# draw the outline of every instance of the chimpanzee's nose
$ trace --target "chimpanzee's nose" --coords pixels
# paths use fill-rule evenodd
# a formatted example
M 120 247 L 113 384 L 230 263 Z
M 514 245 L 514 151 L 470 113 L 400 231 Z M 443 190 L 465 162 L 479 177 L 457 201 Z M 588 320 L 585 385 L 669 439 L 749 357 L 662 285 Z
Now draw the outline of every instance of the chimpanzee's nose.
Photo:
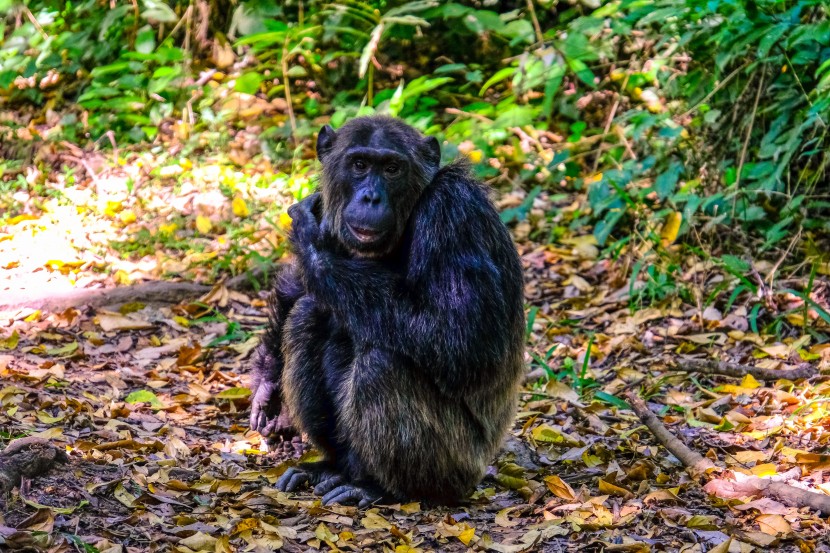
M 375 207 L 380 203 L 381 199 L 380 193 L 375 190 L 365 189 L 361 192 L 360 199 L 361 203 L 365 205 Z

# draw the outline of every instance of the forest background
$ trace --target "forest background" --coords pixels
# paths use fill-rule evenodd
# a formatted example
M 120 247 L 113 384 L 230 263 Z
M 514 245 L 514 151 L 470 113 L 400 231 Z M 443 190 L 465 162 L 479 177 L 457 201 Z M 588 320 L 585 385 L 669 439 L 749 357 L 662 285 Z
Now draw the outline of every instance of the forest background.
M 830 356 L 828 130 L 830 119 L 830 11 L 823 0 L 657 0 L 377 1 L 82 0 L 77 2 L 0 0 L 0 445 L 25 435 L 46 441 L 67 464 L 11 496 L 0 518 L 0 545 L 86 551 L 145 550 L 170 546 L 186 552 L 255 549 L 449 550 L 744 551 L 827 551 L 826 503 L 737 486 L 741 474 L 827 497 L 827 386 L 821 374 Z M 396 116 L 440 139 L 445 162 L 464 155 L 487 184 L 518 246 L 526 272 L 528 377 L 514 437 L 468 510 L 431 510 L 412 504 L 369 511 L 321 508 L 313 499 L 288 497 L 270 488 L 291 454 L 266 454 L 266 443 L 245 427 L 247 359 L 262 330 L 267 279 L 286 251 L 287 207 L 312 191 L 316 181 L 313 139 L 319 127 L 373 112 Z M 733 476 L 700 475 L 682 454 L 667 457 L 643 426 L 648 416 L 632 402 L 632 390 L 689 446 Z

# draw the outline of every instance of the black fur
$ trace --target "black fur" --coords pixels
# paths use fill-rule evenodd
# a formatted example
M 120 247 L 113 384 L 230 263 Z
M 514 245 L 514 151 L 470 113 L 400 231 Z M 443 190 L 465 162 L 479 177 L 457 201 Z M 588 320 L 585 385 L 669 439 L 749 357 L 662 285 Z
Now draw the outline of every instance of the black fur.
M 326 456 L 327 462 L 313 475 L 288 475 L 277 485 L 286 490 L 307 479 L 329 493 L 323 500 L 365 502 L 365 498 L 420 499 L 442 503 L 460 502 L 475 488 L 513 420 L 523 359 L 522 273 L 515 247 L 484 189 L 459 161 L 439 169 L 439 145 L 398 120 L 384 117 L 356 118 L 336 133 L 327 127 L 320 134 L 317 151 L 323 167 L 320 192 L 292 207 L 292 239 L 297 262 L 277 279 L 271 322 L 254 364 L 254 429 L 274 431 L 281 398 L 295 423 Z M 353 221 L 393 221 L 367 224 L 369 237 L 382 236 L 383 240 L 358 241 L 343 216 L 367 186 L 375 191 L 353 210 Z M 371 178 L 352 166 L 354 152 L 369 152 L 369 162 L 375 150 L 391 153 L 369 165 Z M 396 160 L 406 166 L 403 174 L 387 167 Z

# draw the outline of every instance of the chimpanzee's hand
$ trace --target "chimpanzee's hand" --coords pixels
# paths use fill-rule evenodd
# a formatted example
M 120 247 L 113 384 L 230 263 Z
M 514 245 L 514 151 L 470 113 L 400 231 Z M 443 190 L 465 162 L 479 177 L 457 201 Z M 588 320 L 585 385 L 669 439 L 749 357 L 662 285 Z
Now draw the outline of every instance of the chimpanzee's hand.
M 321 237 L 320 226 L 313 212 L 317 203 L 321 201 L 319 193 L 314 193 L 300 202 L 289 207 L 288 213 L 292 220 L 292 225 L 290 237 L 290 241 L 299 252 L 313 252 L 317 250 Z
M 267 380 L 262 380 L 258 386 L 251 401 L 250 427 L 266 437 L 279 430 L 279 418 L 281 406 L 281 398 L 278 384 Z

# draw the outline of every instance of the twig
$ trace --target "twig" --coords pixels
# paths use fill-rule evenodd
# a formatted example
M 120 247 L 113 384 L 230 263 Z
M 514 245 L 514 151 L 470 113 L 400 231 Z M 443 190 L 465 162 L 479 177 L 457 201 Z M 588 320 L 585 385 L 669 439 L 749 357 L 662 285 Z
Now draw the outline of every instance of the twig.
M 709 99 L 726 85 L 730 81 L 743 69 L 751 62 L 748 61 L 737 68 L 724 79 L 716 85 L 714 89 L 709 93 L 705 97 L 690 108 L 680 116 L 681 119 L 686 117 L 696 110 L 702 105 L 706 103 Z
M 292 102 L 288 72 L 288 45 L 289 35 L 287 32 L 284 41 L 281 59 L 281 67 L 284 89 L 284 95 L 287 103 L 287 107 L 292 133 L 292 138 L 296 147 L 296 122 Z
M 625 137 L 625 133 L 623 129 L 619 126 L 615 128 L 617 136 L 624 145 L 628 154 L 632 160 L 636 161 L 638 158 L 631 145 L 627 138 Z
M 36 29 L 41 35 L 44 39 L 48 39 L 49 35 L 47 34 L 34 15 L 28 8 L 29 7 L 24 7 L 25 12 L 27 17 Z
M 798 231 L 788 245 L 786 249 L 769 272 L 766 280 L 772 288 L 774 282 L 774 278 L 777 271 L 787 257 L 798 242 L 801 237 L 802 229 L 800 226 Z
M 805 100 L 809 104 L 811 108 L 814 107 L 812 102 L 811 97 L 807 92 L 801 80 L 798 75 L 797 71 L 793 70 L 791 72 L 803 95 Z M 793 65 L 785 48 L 782 47 L 781 50 L 783 54 L 787 61 L 788 66 L 793 69 Z M 817 112 L 817 120 L 821 123 L 823 127 L 827 128 L 827 125 L 821 115 Z
M 737 378 L 741 378 L 747 375 L 751 375 L 756 378 L 764 381 L 783 379 L 792 380 L 807 379 L 819 374 L 813 367 L 808 365 L 795 368 L 778 370 L 744 365 L 712 359 L 682 359 L 677 361 L 677 366 L 669 369 L 673 371 L 690 372 L 696 372 L 704 374 L 717 374 Z
M 651 411 L 643 400 L 634 391 L 626 392 L 627 401 L 643 424 L 654 434 L 660 444 L 681 461 L 691 475 L 695 478 L 699 478 L 707 472 L 718 468 L 713 462 L 692 450 L 670 432 L 657 418 Z
M 736 178 L 735 187 L 736 190 L 740 190 L 740 183 L 742 170 L 744 165 L 747 151 L 756 116 L 760 98 L 763 88 L 765 77 L 762 73 L 760 80 L 753 107 L 750 117 L 749 124 L 743 145 L 739 161 Z M 733 204 L 733 216 L 735 207 Z
M 739 491 L 741 495 L 758 495 L 771 497 L 796 508 L 808 507 L 826 515 L 830 515 L 830 496 L 801 489 L 783 482 L 750 476 L 741 477 L 742 481 L 733 480 L 715 479 L 707 483 L 703 488 L 709 493 L 717 495 L 727 486 Z M 670 432 L 649 409 L 643 400 L 633 392 L 629 392 L 626 397 L 634 412 L 653 434 L 660 444 L 681 461 L 691 475 L 699 480 L 708 473 L 720 469 L 713 462 L 692 450 Z
M 627 71 L 619 93 L 616 94 L 614 102 L 608 116 L 603 132 L 604 135 L 608 135 L 622 96 L 622 92 L 624 92 L 629 80 L 630 74 Z M 593 162 L 592 174 L 596 173 L 598 169 L 600 160 L 600 155 L 598 154 Z M 626 146 L 630 153 L 630 147 L 626 142 Z
M 186 23 L 188 19 L 192 9 L 192 5 L 189 5 L 182 17 L 178 21 L 168 35 L 166 40 L 171 38 L 178 30 L 182 25 Z M 189 37 L 186 36 L 185 41 L 189 41 Z M 187 50 L 186 46 L 184 49 Z
M 535 10 L 535 8 L 533 4 L 533 0 L 526 0 L 526 2 L 531 18 L 535 32 L 537 42 L 541 43 L 544 42 L 544 36 L 541 29 Z
M 531 136 L 525 131 L 519 127 L 516 126 L 507 128 L 516 135 L 520 140 L 522 142 L 529 145 L 534 146 L 538 153 L 544 152 L 544 147 L 539 140 Z
M 27 308 L 55 312 L 82 305 L 94 306 L 121 304 L 136 301 L 152 303 L 178 303 L 186 299 L 206 294 L 212 290 L 212 286 L 186 282 L 153 281 L 124 287 L 88 289 L 80 289 L 58 293 L 36 293 L 27 297 L 12 299 L 5 303 L 0 303 L 0 317 L 11 316 L 22 309 Z M 250 289 L 252 282 L 261 280 L 274 272 L 275 266 L 269 266 L 265 268 L 258 267 L 229 279 L 224 286 L 231 290 Z
M 445 112 L 449 114 L 454 115 L 466 117 L 476 119 L 484 123 L 492 123 L 493 120 L 482 115 L 477 113 L 470 112 L 466 112 L 456 108 L 446 108 Z
M 109 130 L 105 133 L 110 142 L 113 149 L 113 161 L 114 165 L 118 166 L 119 164 L 118 160 L 119 152 L 116 140 L 114 131 Z

